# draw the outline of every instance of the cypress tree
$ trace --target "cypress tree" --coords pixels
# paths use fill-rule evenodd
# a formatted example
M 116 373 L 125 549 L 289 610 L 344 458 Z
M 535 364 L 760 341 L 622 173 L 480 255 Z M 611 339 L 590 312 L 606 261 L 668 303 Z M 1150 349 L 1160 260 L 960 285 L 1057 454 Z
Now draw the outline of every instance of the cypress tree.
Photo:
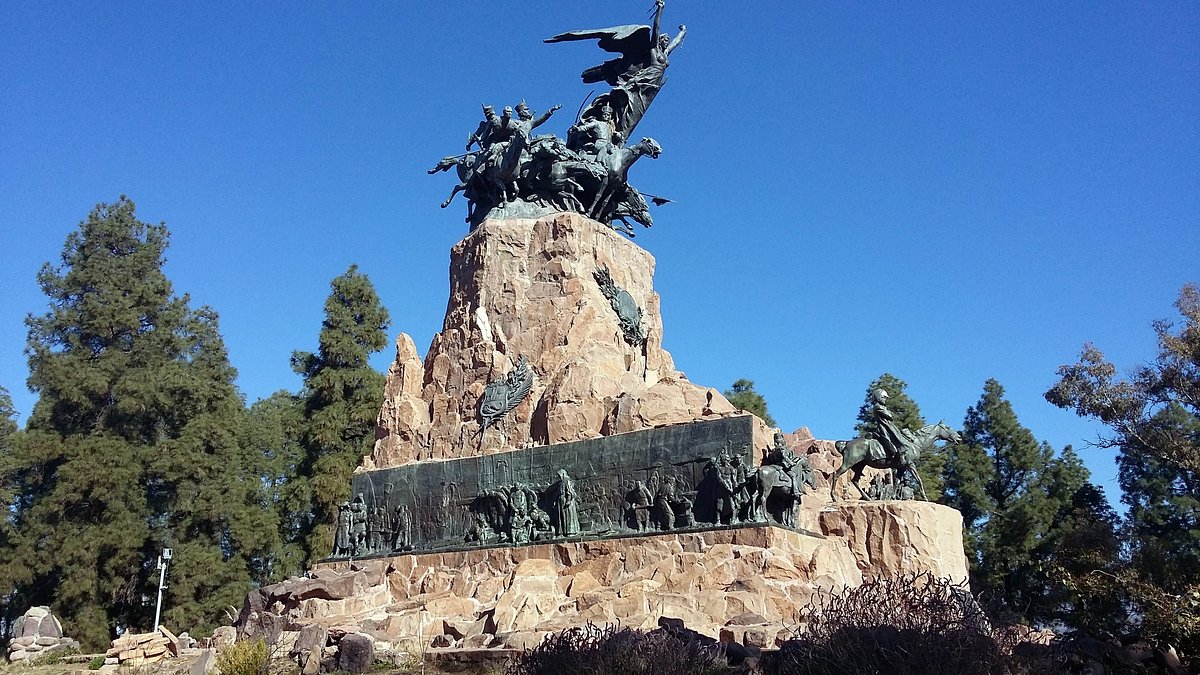
M 372 451 L 375 423 L 383 398 L 384 376 L 369 366 L 369 355 L 386 347 L 389 317 L 368 277 L 352 265 L 346 273 L 332 280 L 330 294 L 325 303 L 325 316 L 319 336 L 318 352 L 294 352 L 292 359 L 293 369 L 304 378 L 302 395 L 304 418 L 301 442 L 304 453 L 300 472 L 311 508 L 305 545 L 308 562 L 327 557 L 331 552 L 338 504 L 349 498 L 351 474 L 363 456 Z
M 238 603 L 249 585 L 246 561 L 260 518 L 248 504 L 245 464 L 234 438 L 242 420 L 242 409 L 214 311 L 188 309 L 188 297 L 176 297 L 161 267 L 170 236 L 165 224 L 152 225 L 137 220 L 134 203 L 122 196 L 116 203 L 98 205 L 67 239 L 59 266 L 43 265 L 37 280 L 51 303 L 47 314 L 28 317 L 29 387 L 39 395 L 12 465 L 22 477 L 12 554 L 28 568 L 16 585 L 31 604 L 50 604 L 62 616 L 68 631 L 91 650 L 105 646 L 117 628 L 150 629 L 156 581 L 155 558 L 163 546 L 175 549 L 163 622 L 202 631 L 217 622 L 225 605 Z
M 925 426 L 926 422 L 920 411 L 918 404 L 906 394 L 907 383 L 890 373 L 885 373 L 868 385 L 864 401 L 858 412 L 855 430 L 861 437 L 875 437 L 878 432 L 872 413 L 874 402 L 873 394 L 878 388 L 887 391 L 889 395 L 887 405 L 898 428 L 916 431 Z M 930 450 L 922 454 L 918 467 L 918 473 L 925 488 L 928 498 L 933 501 L 939 501 L 942 495 L 945 458 L 945 450 L 934 445 Z

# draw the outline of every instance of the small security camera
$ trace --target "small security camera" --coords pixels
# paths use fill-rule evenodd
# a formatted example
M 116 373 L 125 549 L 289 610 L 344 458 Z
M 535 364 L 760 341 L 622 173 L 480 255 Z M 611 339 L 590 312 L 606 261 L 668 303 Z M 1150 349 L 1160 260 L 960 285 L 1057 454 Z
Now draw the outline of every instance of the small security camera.
M 162 558 L 165 560 L 170 560 L 172 556 L 172 550 L 169 548 L 164 548 L 162 554 Z

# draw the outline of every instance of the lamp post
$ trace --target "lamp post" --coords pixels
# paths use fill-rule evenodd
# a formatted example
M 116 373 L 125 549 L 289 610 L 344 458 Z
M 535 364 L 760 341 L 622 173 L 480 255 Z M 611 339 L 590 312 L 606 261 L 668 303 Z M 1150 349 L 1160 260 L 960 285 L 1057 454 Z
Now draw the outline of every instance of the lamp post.
M 160 624 L 163 590 L 166 588 L 165 583 L 165 576 L 169 562 L 172 556 L 172 552 L 170 548 L 164 548 L 161 555 L 159 556 L 157 565 L 160 571 L 160 575 L 155 616 L 153 630 L 157 631 Z

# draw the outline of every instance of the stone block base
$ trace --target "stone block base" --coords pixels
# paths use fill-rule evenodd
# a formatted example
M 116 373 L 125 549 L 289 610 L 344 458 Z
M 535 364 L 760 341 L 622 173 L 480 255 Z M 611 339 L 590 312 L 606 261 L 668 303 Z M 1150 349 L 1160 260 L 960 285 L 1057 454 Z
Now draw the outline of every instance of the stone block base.
M 238 624 L 243 632 L 254 632 L 255 626 L 274 625 L 289 633 L 311 623 L 375 638 L 378 651 L 428 646 L 435 636 L 447 636 L 438 642 L 475 648 L 535 645 L 546 633 L 589 622 L 620 624 L 636 628 L 655 628 L 660 617 L 681 618 L 688 627 L 717 638 L 728 625 L 728 635 L 775 636 L 795 628 L 798 610 L 816 593 L 860 585 L 865 577 L 927 572 L 960 580 L 966 577 L 959 513 L 946 507 L 922 502 L 845 502 L 824 507 L 818 517 L 825 538 L 765 525 L 708 531 L 401 556 L 363 561 L 321 563 L 307 580 L 291 580 L 250 594 Z

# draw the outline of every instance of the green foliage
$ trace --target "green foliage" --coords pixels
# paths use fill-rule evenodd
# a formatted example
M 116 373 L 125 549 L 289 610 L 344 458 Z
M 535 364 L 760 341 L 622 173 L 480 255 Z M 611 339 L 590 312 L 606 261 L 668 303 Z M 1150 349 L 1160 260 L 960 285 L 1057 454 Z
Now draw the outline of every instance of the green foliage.
M 1111 555 L 1116 544 L 1114 528 L 1115 516 L 1108 508 L 1100 491 L 1090 484 L 1088 471 L 1070 447 L 1056 458 L 1048 444 L 1038 442 L 1030 431 L 1020 424 L 998 381 L 988 379 L 979 402 L 967 410 L 961 444 L 951 447 L 946 467 L 944 502 L 963 513 L 965 545 L 971 564 L 971 586 L 984 594 L 998 607 L 1025 621 L 1041 622 L 1074 617 L 1085 623 L 1095 623 L 1078 611 L 1078 597 L 1064 590 L 1062 578 L 1094 555 Z M 1080 557 L 1069 562 L 1061 558 L 1069 552 Z
M 26 604 L 51 604 L 59 611 L 70 634 L 92 649 L 108 644 L 116 627 L 149 626 L 151 611 L 143 598 L 156 583 L 155 556 L 164 545 L 175 549 L 163 620 L 200 629 L 215 623 L 226 605 L 239 603 L 250 583 L 250 560 L 259 554 L 259 533 L 276 527 L 259 506 L 259 483 L 237 440 L 244 412 L 213 310 L 188 308 L 188 298 L 176 296 L 161 269 L 169 237 L 166 226 L 139 222 L 132 202 L 123 197 L 115 203 L 98 205 L 67 239 L 58 266 L 44 265 L 37 278 L 50 303 L 47 313 L 28 317 L 29 386 L 39 397 L 5 469 L 6 483 L 15 489 L 9 510 L 15 530 L 7 554 L 26 564 L 9 580 Z
M 220 650 L 217 657 L 217 669 L 223 675 L 269 675 L 270 657 L 270 650 L 266 642 L 260 638 L 256 640 L 241 640 Z
M 254 578 L 257 585 L 265 585 L 302 573 L 304 568 L 303 540 L 309 521 L 307 483 L 297 477 L 304 454 L 300 441 L 304 421 L 302 403 L 293 395 L 284 390 L 256 402 L 250 407 L 240 440 L 244 452 L 253 465 L 262 485 L 261 508 L 272 514 L 272 518 L 278 525 L 275 530 L 261 533 L 265 550 L 264 555 L 255 561 Z
M 1059 381 L 1045 394 L 1049 402 L 1105 424 L 1112 433 L 1099 444 L 1118 450 L 1118 477 L 1129 512 L 1123 528 L 1128 547 L 1125 565 L 1099 567 L 1091 573 L 1071 578 L 1085 591 L 1121 597 L 1133 605 L 1133 616 L 1140 624 L 1125 627 L 1178 645 L 1187 653 L 1200 653 L 1200 289 L 1190 283 L 1181 290 L 1175 304 L 1183 319 L 1179 326 L 1165 320 L 1153 324 L 1159 348 L 1155 360 L 1122 379 L 1096 346 L 1086 344 L 1077 363 L 1058 368 Z
M 13 622 L 24 610 L 22 599 L 14 596 L 17 579 L 22 577 L 18 563 L 11 557 L 14 537 L 14 518 L 20 507 L 17 497 L 21 494 L 17 464 L 14 457 L 15 447 L 18 441 L 18 426 L 15 420 L 16 414 L 9 391 L 0 385 L 0 508 L 3 514 L 0 518 L 0 635 L 7 635 Z
M 765 398 L 755 390 L 753 381 L 746 379 L 738 379 L 730 389 L 723 392 L 726 399 L 738 409 L 754 414 L 764 421 L 769 427 L 776 427 L 776 420 L 769 414 Z
M 348 498 L 351 474 L 363 456 L 371 451 L 374 440 L 374 426 L 383 397 L 384 376 L 370 367 L 368 357 L 387 345 L 388 311 L 381 305 L 372 283 L 352 265 L 346 273 L 331 282 L 332 291 L 325 304 L 325 316 L 320 333 L 318 353 L 296 352 L 292 358 L 293 369 L 305 379 L 301 396 L 304 418 L 300 441 L 304 453 L 299 473 L 310 508 L 310 518 L 306 524 L 305 551 L 309 562 L 328 556 L 331 551 L 338 504 Z
M 79 649 L 74 647 L 63 649 L 59 649 L 48 653 L 44 653 L 40 656 L 32 661 L 30 665 L 39 666 L 52 666 L 61 664 L 66 657 L 79 655 L 81 653 Z
M 885 373 L 868 385 L 864 401 L 857 414 L 858 423 L 854 428 L 860 437 L 869 438 L 875 437 L 879 432 L 872 411 L 874 404 L 873 393 L 878 389 L 886 390 L 889 396 L 887 405 L 898 428 L 916 432 L 927 424 L 916 402 L 906 394 L 907 383 L 889 373 Z M 926 494 L 931 501 L 939 501 L 942 496 L 945 461 L 945 451 L 936 445 L 931 450 L 922 454 L 918 469 L 918 473 L 925 488 Z
M 93 658 L 89 660 L 87 666 L 89 670 L 98 670 L 104 665 L 106 658 L 102 655 Z

